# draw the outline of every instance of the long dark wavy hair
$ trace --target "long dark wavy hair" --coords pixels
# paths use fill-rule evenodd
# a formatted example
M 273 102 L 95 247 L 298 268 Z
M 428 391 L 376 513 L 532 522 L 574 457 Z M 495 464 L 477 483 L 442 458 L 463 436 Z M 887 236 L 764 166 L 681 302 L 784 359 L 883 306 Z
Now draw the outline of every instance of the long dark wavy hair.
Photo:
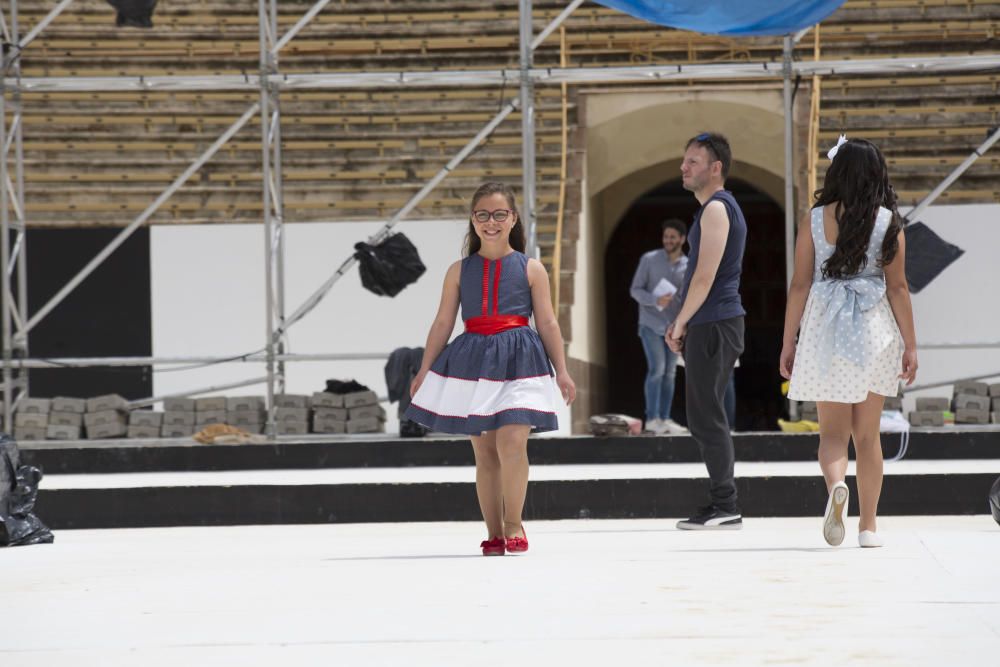
M 892 261 L 898 251 L 898 234 L 902 227 L 902 221 L 897 209 L 897 196 L 889 180 L 886 162 L 880 150 L 871 142 L 861 139 L 850 139 L 840 146 L 825 176 L 823 187 L 815 192 L 815 208 L 836 202 L 835 215 L 838 227 L 838 235 L 834 252 L 821 268 L 824 278 L 844 279 L 853 277 L 867 266 L 867 250 L 879 208 L 884 207 L 891 211 L 892 217 L 884 238 L 877 262 L 880 268 Z
M 481 247 L 481 240 L 475 231 L 472 219 L 472 214 L 478 202 L 484 197 L 495 194 L 500 194 L 504 196 L 510 209 L 515 213 L 517 220 L 510 232 L 509 243 L 516 251 L 524 253 L 526 248 L 526 238 L 520 214 L 516 206 L 515 194 L 511 187 L 501 182 L 485 182 L 479 186 L 473 195 L 470 203 L 469 222 L 465 242 L 465 253 L 468 257 L 478 252 Z

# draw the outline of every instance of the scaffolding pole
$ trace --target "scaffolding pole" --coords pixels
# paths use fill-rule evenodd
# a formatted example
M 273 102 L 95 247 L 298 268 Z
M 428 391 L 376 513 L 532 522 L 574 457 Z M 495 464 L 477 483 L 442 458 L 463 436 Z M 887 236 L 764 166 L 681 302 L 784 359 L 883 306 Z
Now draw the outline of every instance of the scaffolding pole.
M 275 306 L 272 335 L 276 332 L 280 332 L 276 339 L 277 387 L 278 393 L 286 393 L 286 371 L 284 362 L 281 358 L 287 351 L 287 335 L 284 331 L 285 307 L 285 225 L 283 202 L 283 168 L 281 144 L 281 111 L 280 88 L 275 88 L 272 97 L 272 128 L 269 136 L 272 152 L 271 160 L 272 174 L 271 190 L 274 209 L 273 218 L 274 222 Z M 277 0 L 269 0 L 271 33 L 274 40 L 278 40 L 278 25 Z M 281 47 L 280 42 L 273 45 L 269 52 L 272 75 L 277 76 L 279 71 L 279 52 Z M 305 26 L 330 0 L 320 0 L 303 18 L 297 25 Z M 285 44 L 292 39 L 298 31 L 295 27 L 282 37 Z
M 27 317 L 26 226 L 24 198 L 23 145 L 23 125 L 21 95 L 17 89 L 13 90 L 9 107 L 11 114 L 11 124 L 8 132 L 6 124 L 8 106 L 6 98 L 8 73 L 16 81 L 20 76 L 20 52 L 40 31 L 38 27 L 22 40 L 20 34 L 18 0 L 10 0 L 10 25 L 3 19 L 4 34 L 14 46 L 3 61 L 3 80 L 0 86 L 0 168 L 0 226 L 2 237 L 0 245 L 0 271 L 3 275 L 0 284 L 0 297 L 3 301 L 2 325 L 3 347 L 3 403 L 2 414 L 4 427 L 11 430 L 13 410 L 18 400 L 28 393 L 28 372 L 21 370 L 16 374 L 11 366 L 14 357 L 27 357 L 27 339 L 22 334 Z M 50 23 L 72 0 L 64 0 L 45 17 L 40 25 Z M 10 175 L 11 148 L 14 152 L 14 177 Z M 11 286 L 15 271 L 17 278 L 16 292 Z M 11 233 L 15 239 L 11 247 Z M 16 220 L 11 221 L 11 210 Z M 5 18 L 0 9 L 0 18 Z
M 795 222 L 794 189 L 793 112 L 792 83 L 793 45 L 791 36 L 786 36 L 784 40 L 783 55 L 783 69 L 784 145 L 784 166 L 785 176 L 784 193 L 785 215 L 785 248 L 786 292 L 791 283 L 794 261 L 794 242 Z
M 520 82 L 521 117 L 522 131 L 522 193 L 521 220 L 526 232 L 526 255 L 538 259 L 538 252 L 536 234 L 536 202 L 535 189 L 536 167 L 534 121 L 534 94 L 530 73 L 533 63 L 532 52 L 532 0 L 520 0 L 519 8 Z
M 777 79 L 783 76 L 783 68 L 770 61 L 743 63 L 645 65 L 609 67 L 532 68 L 527 72 L 534 85 L 631 83 L 702 80 Z M 506 85 L 520 77 L 520 69 L 475 70 L 347 72 L 342 73 L 284 74 L 271 84 L 283 90 L 394 89 L 429 87 L 474 87 Z M 233 91 L 254 92 L 260 88 L 259 78 L 252 74 L 195 76 L 46 77 L 28 78 L 7 86 L 27 92 L 129 92 Z M 878 58 L 851 60 L 796 61 L 792 65 L 792 76 L 838 76 L 858 74 L 886 74 L 909 75 L 992 70 L 1000 66 L 1000 55 L 977 55 L 973 56 L 936 56 L 913 58 Z
M 268 38 L 270 31 L 268 0 L 258 0 L 260 65 L 259 81 L 261 136 L 262 210 L 265 241 L 265 335 L 267 416 L 264 434 L 271 440 L 276 436 L 275 409 L 275 356 L 276 352 L 274 319 L 276 304 L 274 287 L 276 279 L 274 258 L 276 249 L 275 228 L 272 212 L 271 176 L 270 124 L 270 91 L 268 86 L 271 67 L 270 43 Z
M 196 367 L 203 367 L 228 363 L 265 363 L 267 357 L 258 352 L 238 356 L 145 357 L 78 357 L 14 359 L 12 363 L 14 367 L 24 369 L 33 368 L 115 367 L 174 365 L 192 365 Z M 293 362 L 302 361 L 354 361 L 385 360 L 391 355 L 387 352 L 360 352 L 356 353 L 307 353 L 275 355 L 276 360 Z

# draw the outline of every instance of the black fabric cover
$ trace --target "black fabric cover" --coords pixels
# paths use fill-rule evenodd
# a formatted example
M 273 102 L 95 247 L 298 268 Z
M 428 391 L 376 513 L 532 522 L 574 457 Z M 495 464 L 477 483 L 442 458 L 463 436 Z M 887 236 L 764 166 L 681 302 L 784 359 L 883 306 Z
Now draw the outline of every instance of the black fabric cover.
M 379 244 L 374 246 L 363 242 L 356 243 L 354 257 L 359 260 L 362 285 L 377 295 L 393 297 L 408 285 L 416 281 L 426 270 L 415 247 L 410 240 L 401 233 L 391 235 Z
M 132 27 L 151 28 L 153 25 L 151 18 L 158 0 L 107 0 L 118 12 L 116 21 L 116 25 L 120 27 L 125 26 Z
M 19 452 L 15 441 L 5 434 L 0 434 L 0 547 L 51 543 L 55 540 L 51 532 L 32 512 L 37 496 L 38 486 L 43 474 L 37 467 L 19 465 Z
M 430 430 L 425 427 L 408 419 L 402 418 L 410 403 L 409 387 L 418 371 L 422 361 L 424 349 L 420 347 L 414 348 L 402 347 L 394 350 L 390 355 L 384 369 L 389 401 L 399 403 L 397 413 L 400 419 L 400 437 L 422 437 Z
M 368 391 L 369 387 L 363 385 L 352 379 L 347 381 L 332 379 L 328 379 L 326 383 L 326 392 L 336 394 L 346 394 L 364 391 Z
M 995 521 L 1000 525 L 1000 478 L 999 476 L 992 486 L 989 493 L 989 504 L 991 513 Z
M 938 276 L 946 268 L 963 254 L 964 250 L 944 240 L 922 222 L 916 222 L 905 226 L 906 252 L 905 251 L 906 277 L 911 293 L 918 293 Z

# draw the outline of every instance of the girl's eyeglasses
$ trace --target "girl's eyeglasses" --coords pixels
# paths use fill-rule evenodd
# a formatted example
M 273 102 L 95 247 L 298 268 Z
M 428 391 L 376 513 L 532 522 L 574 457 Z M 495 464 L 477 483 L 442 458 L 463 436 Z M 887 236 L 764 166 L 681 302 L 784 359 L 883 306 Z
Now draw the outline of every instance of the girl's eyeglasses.
M 473 211 L 473 219 L 478 222 L 485 223 L 491 219 L 499 223 L 505 222 L 514 212 L 514 211 L 506 209 L 498 209 L 491 212 L 486 210 L 479 210 Z

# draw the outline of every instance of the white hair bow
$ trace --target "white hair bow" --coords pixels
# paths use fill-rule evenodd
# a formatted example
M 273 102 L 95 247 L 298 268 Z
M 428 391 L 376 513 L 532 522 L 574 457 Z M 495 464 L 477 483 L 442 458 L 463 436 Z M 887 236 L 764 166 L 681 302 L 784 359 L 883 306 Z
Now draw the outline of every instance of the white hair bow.
M 836 145 L 828 151 L 827 155 L 828 159 L 833 160 L 836 155 L 838 151 L 840 146 L 847 142 L 846 134 L 841 134 L 838 140 Z

